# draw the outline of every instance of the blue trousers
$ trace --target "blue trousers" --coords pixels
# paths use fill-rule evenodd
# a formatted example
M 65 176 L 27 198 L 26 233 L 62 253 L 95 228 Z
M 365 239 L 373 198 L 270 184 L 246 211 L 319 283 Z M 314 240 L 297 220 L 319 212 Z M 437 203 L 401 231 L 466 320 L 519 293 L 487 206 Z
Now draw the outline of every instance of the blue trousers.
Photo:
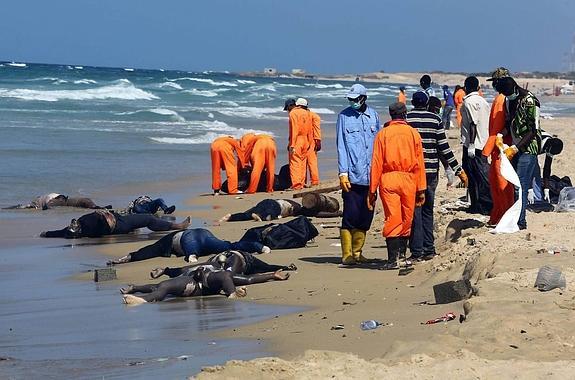
M 342 192 L 343 206 L 343 215 L 341 228 L 346 229 L 357 229 L 365 231 L 369 230 L 373 219 L 374 211 L 370 211 L 367 207 L 367 198 L 369 191 L 369 186 L 351 184 L 351 190 L 348 192 Z
M 520 181 L 522 192 L 522 205 L 520 217 L 518 222 L 518 226 L 523 229 L 527 227 L 526 218 L 527 196 L 528 190 L 534 179 L 538 167 L 536 155 L 519 152 L 514 158 L 512 162 Z M 515 189 L 516 200 L 519 195 L 517 188 Z
M 135 204 L 133 210 L 134 213 L 139 214 L 155 214 L 159 209 L 164 210 L 168 207 L 167 206 L 162 198 L 158 198 L 150 202 L 142 204 Z

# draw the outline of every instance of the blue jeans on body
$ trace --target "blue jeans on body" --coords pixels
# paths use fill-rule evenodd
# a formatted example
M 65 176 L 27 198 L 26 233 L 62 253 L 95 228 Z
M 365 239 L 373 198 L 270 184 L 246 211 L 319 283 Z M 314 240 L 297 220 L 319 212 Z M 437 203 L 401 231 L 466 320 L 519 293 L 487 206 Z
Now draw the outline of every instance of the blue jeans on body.
M 185 230 L 180 240 L 180 244 L 186 256 L 195 255 L 198 257 L 202 256 L 206 256 L 223 252 L 229 250 L 238 250 L 250 253 L 261 253 L 264 245 L 258 242 L 243 241 L 233 242 L 219 239 L 206 229 L 197 228 Z
M 427 184 L 427 188 L 425 191 L 425 203 L 420 207 L 416 207 L 413 220 L 409 245 L 412 257 L 420 257 L 435 254 L 434 239 L 434 219 L 433 214 L 435 193 L 438 182 L 438 173 L 433 174 L 427 173 L 426 176 Z
M 159 198 L 155 199 L 151 202 L 140 204 L 135 204 L 133 208 L 133 213 L 140 214 L 154 214 L 160 209 L 164 211 L 167 207 L 167 206 L 162 198 Z
M 522 193 L 522 205 L 520 217 L 517 225 L 522 229 L 527 228 L 526 218 L 527 196 L 528 190 L 535 177 L 535 172 L 538 167 L 536 155 L 519 152 L 514 158 L 512 162 L 520 181 Z M 515 198 L 517 199 L 519 195 L 517 187 L 515 190 Z

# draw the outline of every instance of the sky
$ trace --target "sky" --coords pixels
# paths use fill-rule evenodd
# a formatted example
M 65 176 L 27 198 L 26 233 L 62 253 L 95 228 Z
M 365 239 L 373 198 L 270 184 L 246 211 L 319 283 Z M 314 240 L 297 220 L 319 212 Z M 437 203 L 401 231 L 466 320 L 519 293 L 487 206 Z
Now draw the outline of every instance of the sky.
M 563 71 L 565 67 L 564 55 L 571 47 L 575 32 L 575 0 L 404 0 L 398 1 L 378 0 L 293 0 L 289 1 L 265 0 L 52 0 L 4 1 L 0 15 L 0 60 L 13 61 L 122 67 L 176 69 L 195 71 L 259 71 L 266 67 L 274 67 L 281 71 L 299 68 L 315 73 L 348 73 L 418 71 L 486 72 L 503 65 L 513 71 Z

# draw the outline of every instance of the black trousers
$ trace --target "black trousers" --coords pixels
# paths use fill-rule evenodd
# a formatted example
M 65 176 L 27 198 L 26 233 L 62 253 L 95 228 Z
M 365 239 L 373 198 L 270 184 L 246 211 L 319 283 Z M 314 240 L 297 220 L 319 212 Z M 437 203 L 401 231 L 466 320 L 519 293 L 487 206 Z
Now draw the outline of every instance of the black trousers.
M 469 182 L 468 191 L 469 193 L 471 206 L 469 211 L 473 213 L 479 213 L 488 216 L 493 206 L 488 179 L 489 165 L 486 157 L 483 155 L 481 150 L 475 149 L 475 158 L 470 158 L 467 153 L 466 149 L 464 149 L 462 160 L 462 166 L 468 176 Z

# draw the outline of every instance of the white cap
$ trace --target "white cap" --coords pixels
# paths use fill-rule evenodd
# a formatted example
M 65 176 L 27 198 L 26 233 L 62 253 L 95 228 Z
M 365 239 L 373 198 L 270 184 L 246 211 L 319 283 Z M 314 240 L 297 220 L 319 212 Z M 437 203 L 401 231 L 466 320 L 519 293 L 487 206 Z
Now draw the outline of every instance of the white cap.
M 295 101 L 296 106 L 302 106 L 307 107 L 308 105 L 308 101 L 304 98 L 297 98 L 296 103 Z

